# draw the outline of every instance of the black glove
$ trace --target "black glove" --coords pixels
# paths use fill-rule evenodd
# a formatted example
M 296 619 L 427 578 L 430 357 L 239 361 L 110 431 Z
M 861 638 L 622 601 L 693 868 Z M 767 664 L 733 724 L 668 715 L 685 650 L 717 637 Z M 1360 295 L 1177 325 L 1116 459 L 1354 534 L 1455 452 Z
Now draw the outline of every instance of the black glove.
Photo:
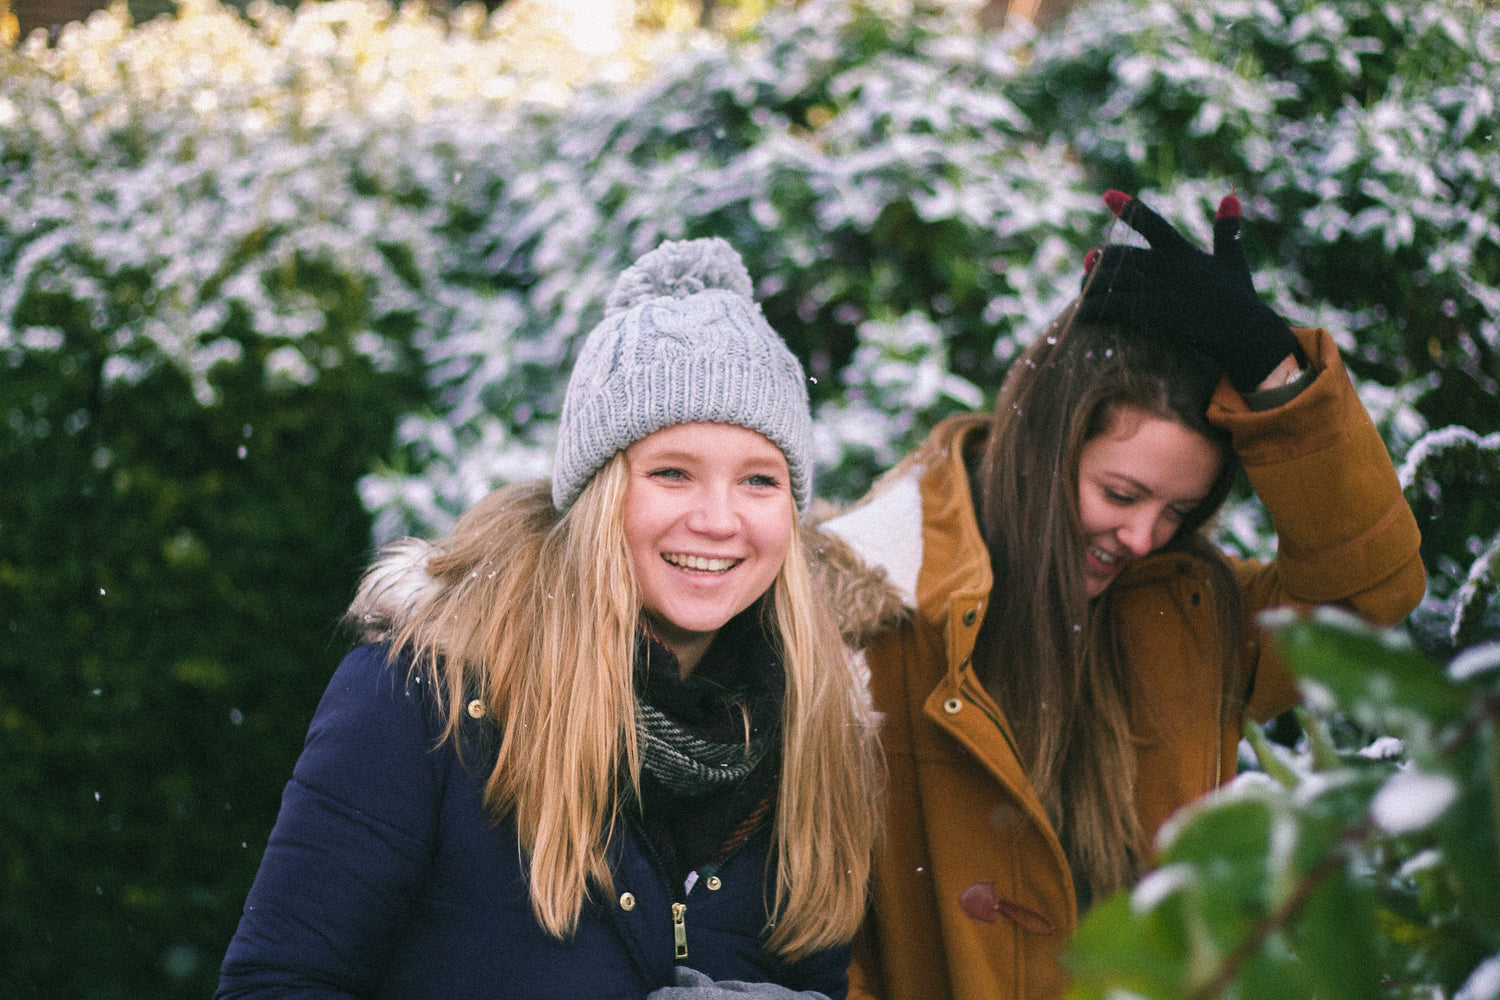
M 1110 190 L 1102 197 L 1111 211 L 1145 238 L 1151 249 L 1117 245 L 1089 252 L 1077 322 L 1110 322 L 1143 326 L 1197 349 L 1217 363 L 1242 395 L 1252 392 L 1289 355 L 1299 351 L 1289 326 L 1256 295 L 1241 241 L 1240 203 L 1232 193 L 1220 202 L 1214 227 L 1214 250 L 1212 256 L 1196 248 L 1150 207 L 1122 192 Z

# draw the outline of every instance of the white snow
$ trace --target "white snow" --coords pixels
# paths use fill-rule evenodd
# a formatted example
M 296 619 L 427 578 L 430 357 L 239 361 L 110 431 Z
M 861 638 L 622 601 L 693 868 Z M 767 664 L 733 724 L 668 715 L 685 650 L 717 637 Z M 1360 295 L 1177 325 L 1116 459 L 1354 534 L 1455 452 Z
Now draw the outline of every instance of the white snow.
M 1392 775 L 1376 794 L 1371 804 L 1371 816 L 1378 827 L 1388 833 L 1399 835 L 1418 831 L 1434 823 L 1457 799 L 1460 789 L 1452 777 L 1422 773 L 1409 767 Z
M 1470 680 L 1488 672 L 1500 669 L 1500 641 L 1471 647 L 1459 653 L 1449 664 L 1447 669 L 1448 675 L 1454 682 L 1462 682 Z
M 1453 1000 L 1500 1000 L 1500 953 L 1487 958 L 1474 969 L 1467 980 L 1454 995 Z

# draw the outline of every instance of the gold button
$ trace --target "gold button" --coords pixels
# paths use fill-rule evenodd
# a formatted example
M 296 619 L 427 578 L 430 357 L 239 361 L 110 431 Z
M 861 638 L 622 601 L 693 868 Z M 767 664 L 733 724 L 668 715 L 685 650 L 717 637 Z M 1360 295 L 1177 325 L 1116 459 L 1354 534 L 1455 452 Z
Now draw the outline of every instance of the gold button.
M 636 901 L 634 896 L 631 892 L 627 892 L 620 894 L 619 903 L 622 909 L 628 912 L 634 909 L 636 905 Z
M 943 707 L 948 714 L 956 714 L 962 709 L 962 701 L 956 697 L 945 700 Z
M 975 622 L 977 618 L 977 613 L 975 609 L 971 608 L 964 612 L 963 617 L 963 624 L 966 626 L 972 626 Z
M 706 881 L 707 888 L 712 891 L 716 891 L 722 887 L 722 882 L 718 876 L 710 876 Z
M 469 702 L 467 706 L 467 712 L 473 719 L 478 719 L 484 716 L 486 710 L 483 701 L 479 699 L 474 699 Z

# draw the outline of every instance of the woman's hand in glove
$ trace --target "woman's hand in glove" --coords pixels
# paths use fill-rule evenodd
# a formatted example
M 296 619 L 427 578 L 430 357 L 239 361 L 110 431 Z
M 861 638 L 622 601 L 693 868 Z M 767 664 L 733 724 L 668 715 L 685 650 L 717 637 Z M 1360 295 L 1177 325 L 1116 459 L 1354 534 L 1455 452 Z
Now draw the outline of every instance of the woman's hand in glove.
M 1218 364 L 1242 395 L 1258 390 L 1267 377 L 1297 352 L 1297 345 L 1288 325 L 1256 296 L 1242 244 L 1239 200 L 1231 193 L 1221 201 L 1215 221 L 1212 255 L 1196 248 L 1154 210 L 1123 192 L 1110 190 L 1102 198 L 1113 213 L 1147 240 L 1150 249 L 1116 244 L 1089 254 L 1077 321 L 1138 324 L 1197 349 Z

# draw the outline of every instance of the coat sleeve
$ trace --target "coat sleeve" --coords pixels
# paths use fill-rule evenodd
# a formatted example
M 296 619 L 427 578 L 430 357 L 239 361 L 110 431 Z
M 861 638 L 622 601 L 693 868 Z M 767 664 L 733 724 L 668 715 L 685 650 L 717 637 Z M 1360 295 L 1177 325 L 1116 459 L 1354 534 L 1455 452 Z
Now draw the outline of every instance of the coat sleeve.
M 1288 606 L 1304 609 L 1319 604 L 1338 604 L 1379 626 L 1396 625 L 1418 605 L 1427 585 L 1419 551 L 1420 531 L 1402 493 L 1386 446 L 1357 395 L 1330 336 L 1324 330 L 1294 330 L 1315 371 L 1311 385 L 1284 406 L 1256 412 L 1227 384 L 1221 386 L 1210 407 L 1209 418 L 1229 431 L 1253 487 L 1270 514 L 1279 540 L 1277 557 L 1269 564 L 1250 561 L 1235 566 L 1244 598 L 1247 636 L 1259 633 L 1253 617 L 1266 608 Z M 1294 704 L 1298 697 L 1295 681 L 1269 642 L 1262 642 L 1249 711 L 1264 721 Z
M 431 860 L 442 787 L 434 760 L 432 715 L 381 646 L 363 646 L 351 653 L 337 669 L 316 712 L 240 922 L 223 962 L 217 998 L 348 998 L 374 994 Z

